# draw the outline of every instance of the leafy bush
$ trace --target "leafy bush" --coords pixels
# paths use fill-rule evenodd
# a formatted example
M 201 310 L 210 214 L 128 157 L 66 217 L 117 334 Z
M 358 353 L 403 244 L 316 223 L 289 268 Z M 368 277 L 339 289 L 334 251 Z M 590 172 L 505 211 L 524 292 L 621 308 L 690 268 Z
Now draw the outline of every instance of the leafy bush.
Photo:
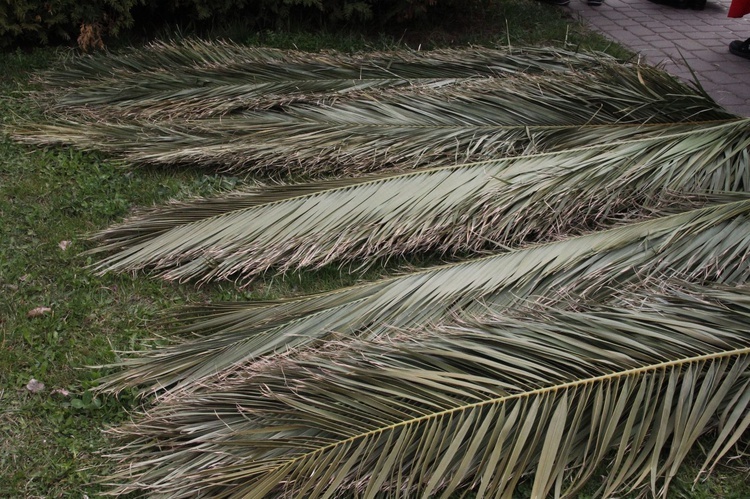
M 75 0 L 60 0 L 53 2 L 46 0 L 0 0 L 0 48 L 15 45 L 32 45 L 54 43 L 70 40 L 77 36 L 81 38 L 79 42 L 84 46 L 94 46 L 99 44 L 104 33 L 115 35 L 132 25 L 131 8 L 144 0 L 97 0 L 82 2 Z M 86 37 L 94 37 L 93 43 Z
M 394 22 L 410 22 L 423 17 L 429 13 L 444 14 L 445 9 L 464 10 L 493 0 L 462 1 L 458 0 L 160 0 L 156 1 L 136 0 L 96 0 L 85 2 L 74 0 L 0 0 L 0 48 L 21 45 L 34 45 L 67 42 L 75 39 L 83 49 L 104 47 L 104 38 L 132 30 L 139 33 L 152 32 L 174 23 L 197 28 L 207 24 L 218 25 L 246 19 L 248 29 L 296 24 L 336 26 L 343 23 L 381 26 Z

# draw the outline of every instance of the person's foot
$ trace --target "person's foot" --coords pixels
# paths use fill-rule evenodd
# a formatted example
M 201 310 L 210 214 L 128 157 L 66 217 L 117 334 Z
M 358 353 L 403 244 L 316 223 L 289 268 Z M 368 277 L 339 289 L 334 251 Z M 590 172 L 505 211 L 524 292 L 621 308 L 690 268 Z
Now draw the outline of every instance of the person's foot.
M 750 39 L 744 41 L 738 40 L 732 41 L 729 45 L 729 51 L 733 54 L 750 60 Z
M 603 2 L 601 1 L 603 0 L 587 0 L 588 5 L 591 6 L 601 6 Z

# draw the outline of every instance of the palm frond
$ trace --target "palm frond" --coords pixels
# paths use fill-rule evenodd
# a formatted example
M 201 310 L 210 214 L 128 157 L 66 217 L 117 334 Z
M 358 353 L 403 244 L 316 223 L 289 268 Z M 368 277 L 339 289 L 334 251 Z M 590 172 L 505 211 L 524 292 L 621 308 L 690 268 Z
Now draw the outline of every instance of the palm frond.
M 387 91 L 329 105 L 292 105 L 281 111 L 246 112 L 219 119 L 196 120 L 183 123 L 134 121 L 119 123 L 90 119 L 20 127 L 13 136 L 24 142 L 47 144 L 64 143 L 87 149 L 103 150 L 138 163 L 211 165 L 279 175 L 364 172 L 390 166 L 409 167 L 450 165 L 468 161 L 491 159 L 527 151 L 566 147 L 589 141 L 611 140 L 611 134 L 631 136 L 645 132 L 635 127 L 599 130 L 598 125 L 628 125 L 648 123 L 704 122 L 735 119 L 706 96 L 688 88 L 683 83 L 656 70 L 609 66 L 588 74 L 519 76 L 413 92 Z
M 75 55 L 64 62 L 63 66 L 44 74 L 41 79 L 53 88 L 87 87 L 102 82 L 118 82 L 130 77 L 137 81 L 138 75 L 157 73 L 170 73 L 178 80 L 186 73 L 185 81 L 203 75 L 229 84 L 249 80 L 276 81 L 296 76 L 304 81 L 313 75 L 359 78 L 377 76 L 388 78 L 395 74 L 407 79 L 423 77 L 463 77 L 469 75 L 499 75 L 534 72 L 566 72 L 616 63 L 618 59 L 601 52 L 582 52 L 553 47 L 511 47 L 500 49 L 477 48 L 445 49 L 418 51 L 405 49 L 347 54 L 333 51 L 324 51 L 316 53 L 241 45 L 230 41 L 212 41 L 192 38 L 173 41 L 155 41 L 143 47 L 119 52 Z M 289 67 L 288 75 L 284 74 L 284 67 Z
M 390 342 L 363 341 L 295 361 L 271 363 L 222 389 L 164 403 L 129 426 L 116 430 L 123 446 L 115 452 L 121 467 L 106 481 L 119 485 L 116 493 L 139 491 L 174 498 L 193 496 L 196 490 L 209 497 L 339 497 L 348 493 L 367 498 L 386 492 L 391 497 L 449 495 L 457 490 L 475 489 L 478 497 L 509 497 L 522 481 L 531 482 L 531 497 L 571 496 L 605 463 L 608 471 L 599 492 L 606 496 L 650 485 L 652 493 L 666 498 L 670 481 L 701 433 L 719 424 L 718 436 L 705 465 L 717 460 L 748 427 L 750 402 L 750 291 L 746 288 L 715 290 L 700 288 L 678 293 L 644 293 L 637 308 L 599 306 L 576 312 L 538 309 L 486 317 L 468 323 L 428 330 L 397 333 Z
M 392 327 L 406 327 L 440 321 L 451 316 L 482 311 L 487 304 L 502 308 L 513 306 L 525 300 L 549 299 L 570 293 L 594 296 L 609 292 L 603 287 L 630 282 L 649 274 L 684 275 L 691 279 L 710 278 L 716 282 L 743 283 L 750 272 L 750 201 L 745 199 L 627 225 L 618 228 L 491 256 L 428 269 L 322 294 L 273 302 L 234 303 L 195 309 L 182 316 L 194 322 L 185 330 L 201 336 L 194 340 L 126 359 L 120 364 L 126 369 L 105 379 L 100 388 L 115 391 L 125 387 L 146 385 L 148 390 L 185 387 L 252 359 L 293 348 L 315 344 L 333 332 L 349 336 L 378 337 Z
M 213 116 L 244 108 L 260 108 L 301 99 L 331 98 L 366 89 L 406 86 L 410 87 L 433 86 L 447 80 L 475 77 L 501 77 L 519 73 L 562 72 L 593 68 L 613 63 L 613 59 L 600 53 L 585 54 L 550 48 L 530 48 L 506 50 L 471 49 L 422 52 L 397 51 L 351 55 L 336 53 L 309 54 L 263 48 L 244 47 L 233 43 L 186 40 L 176 43 L 158 42 L 140 50 L 132 50 L 123 54 L 108 54 L 78 57 L 42 76 L 46 96 L 53 92 L 53 104 L 62 109 L 84 106 L 115 106 L 108 111 L 124 115 L 167 116 Z
M 661 136 L 542 155 L 320 183 L 270 188 L 218 199 L 206 199 L 155 210 L 98 234 L 95 239 L 105 243 L 93 253 L 118 251 L 94 265 L 99 272 L 154 269 L 170 280 L 249 278 L 272 269 L 282 271 L 398 255 L 420 251 L 437 251 L 445 255 L 487 248 L 487 241 L 503 246 L 561 237 L 659 206 L 674 193 L 709 194 L 725 191 L 745 191 L 750 185 L 750 120 L 710 126 L 702 125 L 669 126 Z

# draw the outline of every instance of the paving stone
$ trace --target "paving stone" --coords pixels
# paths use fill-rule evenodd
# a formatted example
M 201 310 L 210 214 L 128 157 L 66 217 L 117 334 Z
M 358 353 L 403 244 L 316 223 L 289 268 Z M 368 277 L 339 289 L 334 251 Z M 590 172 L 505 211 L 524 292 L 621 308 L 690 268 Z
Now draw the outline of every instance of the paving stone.
M 667 71 L 688 81 L 694 81 L 688 64 L 699 80 L 713 97 L 730 111 L 743 116 L 750 116 L 750 86 L 746 82 L 750 81 L 750 61 L 728 54 L 728 44 L 733 40 L 750 38 L 750 24 L 747 19 L 731 19 L 726 16 L 731 0 L 709 0 L 704 11 L 681 10 L 643 0 L 606 0 L 602 6 L 594 9 L 582 1 L 574 0 L 567 7 L 572 16 L 578 17 L 595 30 L 633 50 L 651 64 L 659 64 Z
M 738 92 L 738 90 L 743 90 L 747 83 L 736 75 L 731 75 L 721 71 L 714 71 L 716 72 L 704 73 L 700 75 L 713 82 L 724 86 L 728 91 L 741 97 L 748 98 L 747 94 L 742 92 Z
M 654 42 L 655 43 L 665 40 L 659 35 L 658 35 L 651 33 L 653 34 L 648 34 L 640 36 L 641 41 L 646 43 L 650 46 L 654 46 Z
M 717 35 L 714 27 L 710 27 L 710 30 L 703 30 L 697 29 L 691 33 L 691 37 L 692 39 L 701 41 L 701 44 L 703 44 L 703 40 L 712 40 L 716 39 Z
M 631 26 L 627 28 L 627 31 L 633 35 L 637 36 L 639 39 L 643 39 L 644 36 L 650 35 L 654 35 L 658 34 L 653 31 L 653 30 L 641 25 Z
M 690 55 L 690 61 L 689 63 L 691 67 L 696 67 L 692 64 L 698 60 L 708 62 L 716 63 L 718 66 L 718 63 L 722 62 L 726 59 L 725 54 L 713 49 L 704 48 L 699 50 L 693 51 Z
M 605 34 L 609 31 L 619 28 L 618 24 L 614 21 L 608 20 L 603 19 L 595 29 L 601 33 Z
M 704 40 L 704 44 L 707 48 L 712 49 L 718 52 L 724 53 L 728 53 L 728 45 L 730 41 L 735 38 L 729 38 L 725 39 L 712 39 Z
M 649 43 L 649 45 L 650 45 L 656 48 L 663 49 L 673 48 L 674 46 L 674 42 L 670 40 L 664 40 L 666 39 L 660 37 L 660 39 Z
M 747 81 L 747 76 L 750 71 L 750 61 L 739 58 L 739 63 L 733 59 L 730 61 L 725 61 L 722 66 L 721 71 L 726 74 L 740 77 L 745 78 L 745 81 Z

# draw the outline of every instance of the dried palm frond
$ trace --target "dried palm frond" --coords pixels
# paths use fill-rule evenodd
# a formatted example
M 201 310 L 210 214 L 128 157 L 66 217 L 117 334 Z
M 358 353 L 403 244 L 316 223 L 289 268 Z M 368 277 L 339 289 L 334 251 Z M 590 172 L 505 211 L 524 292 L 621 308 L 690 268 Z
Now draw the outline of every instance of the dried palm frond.
M 481 250 L 490 242 L 502 246 L 549 239 L 589 229 L 659 205 L 676 194 L 713 194 L 725 191 L 745 191 L 750 185 L 750 120 L 713 125 L 666 126 L 663 136 L 526 157 L 313 184 L 276 187 L 214 199 L 206 199 L 157 209 L 100 233 L 94 238 L 104 244 L 92 253 L 118 251 L 93 266 L 99 272 L 153 269 L 169 280 L 247 279 L 272 269 L 283 272 L 294 269 L 385 258 L 420 251 L 435 251 L 444 254 Z
M 481 311 L 486 306 L 506 308 L 525 300 L 552 299 L 569 293 L 593 296 L 608 292 L 602 287 L 630 282 L 656 272 L 736 284 L 744 282 L 750 271 L 750 200 L 743 199 L 622 226 L 617 228 L 459 263 L 441 266 L 321 294 L 272 302 L 218 304 L 194 309 L 181 315 L 192 323 L 184 329 L 200 337 L 126 359 L 120 365 L 126 368 L 105 379 L 101 389 L 114 391 L 131 386 L 146 386 L 146 390 L 185 387 L 250 360 L 292 348 L 315 344 L 333 332 L 349 336 L 378 337 L 393 327 L 406 327 L 440 321 L 450 316 Z
M 248 77 L 258 81 L 272 81 L 285 79 L 284 68 L 289 65 L 288 76 L 302 75 L 303 81 L 314 74 L 354 79 L 377 76 L 386 77 L 396 74 L 408 79 L 424 76 L 441 77 L 463 77 L 469 75 L 500 75 L 520 73 L 557 71 L 566 72 L 617 63 L 618 59 L 601 52 L 583 52 L 554 47 L 511 47 L 499 49 L 480 48 L 442 49 L 419 51 L 404 49 L 347 54 L 333 51 L 311 52 L 247 46 L 228 41 L 213 41 L 192 38 L 173 41 L 156 41 L 137 49 L 131 49 L 115 53 L 102 53 L 75 55 L 64 62 L 63 68 L 55 68 L 40 78 L 52 88 L 88 87 L 99 82 L 118 82 L 130 77 L 138 83 L 137 74 L 166 73 L 174 75 L 175 82 L 184 77 L 186 82 L 201 75 L 227 83 L 246 81 Z
M 396 333 L 389 342 L 355 340 L 348 348 L 317 352 L 300 360 L 271 363 L 230 386 L 163 403 L 133 423 L 114 430 L 122 446 L 111 456 L 119 460 L 119 469 L 104 481 L 115 485 L 117 494 L 135 491 L 173 498 L 199 497 L 331 497 L 430 496 L 474 489 L 479 497 L 509 497 L 521 482 L 531 482 L 531 497 L 572 497 L 602 465 L 608 466 L 598 494 L 607 497 L 649 486 L 653 496 L 667 497 L 670 481 L 700 435 L 713 428 L 718 429 L 704 467 L 709 467 L 729 451 L 750 424 L 750 333 L 750 291 L 746 288 L 726 289 L 694 288 L 673 293 L 641 293 L 638 307 L 590 306 L 578 311 L 531 309 L 490 316 L 457 325 Z
M 119 123 L 88 119 L 20 127 L 13 134 L 18 140 L 40 144 L 62 143 L 116 154 L 132 162 L 162 164 L 220 165 L 224 168 L 282 176 L 361 173 L 393 166 L 404 168 L 449 165 L 476 160 L 494 159 L 511 154 L 565 148 L 580 144 L 612 140 L 612 136 L 632 136 L 645 132 L 631 125 L 649 123 L 705 122 L 735 119 L 706 96 L 662 72 L 648 69 L 609 66 L 588 74 L 526 75 L 413 92 L 388 91 L 330 105 L 292 105 L 281 111 L 246 112 L 220 119 L 193 120 L 183 123 L 134 121 Z M 598 125 L 622 125 L 615 130 L 598 131 Z
M 562 72 L 594 68 L 615 62 L 613 58 L 599 53 L 580 53 L 552 48 L 528 48 L 501 50 L 473 49 L 415 52 L 406 50 L 349 55 L 338 53 L 313 54 L 243 46 L 227 42 L 185 40 L 178 42 L 157 42 L 141 49 L 118 54 L 100 54 L 75 58 L 39 77 L 45 85 L 43 96 L 60 109 L 85 106 L 114 106 L 108 112 L 136 116 L 218 116 L 237 109 L 262 108 L 300 99 L 332 98 L 365 89 L 406 86 L 411 87 L 432 86 L 447 80 L 475 77 L 500 77 L 519 73 Z

